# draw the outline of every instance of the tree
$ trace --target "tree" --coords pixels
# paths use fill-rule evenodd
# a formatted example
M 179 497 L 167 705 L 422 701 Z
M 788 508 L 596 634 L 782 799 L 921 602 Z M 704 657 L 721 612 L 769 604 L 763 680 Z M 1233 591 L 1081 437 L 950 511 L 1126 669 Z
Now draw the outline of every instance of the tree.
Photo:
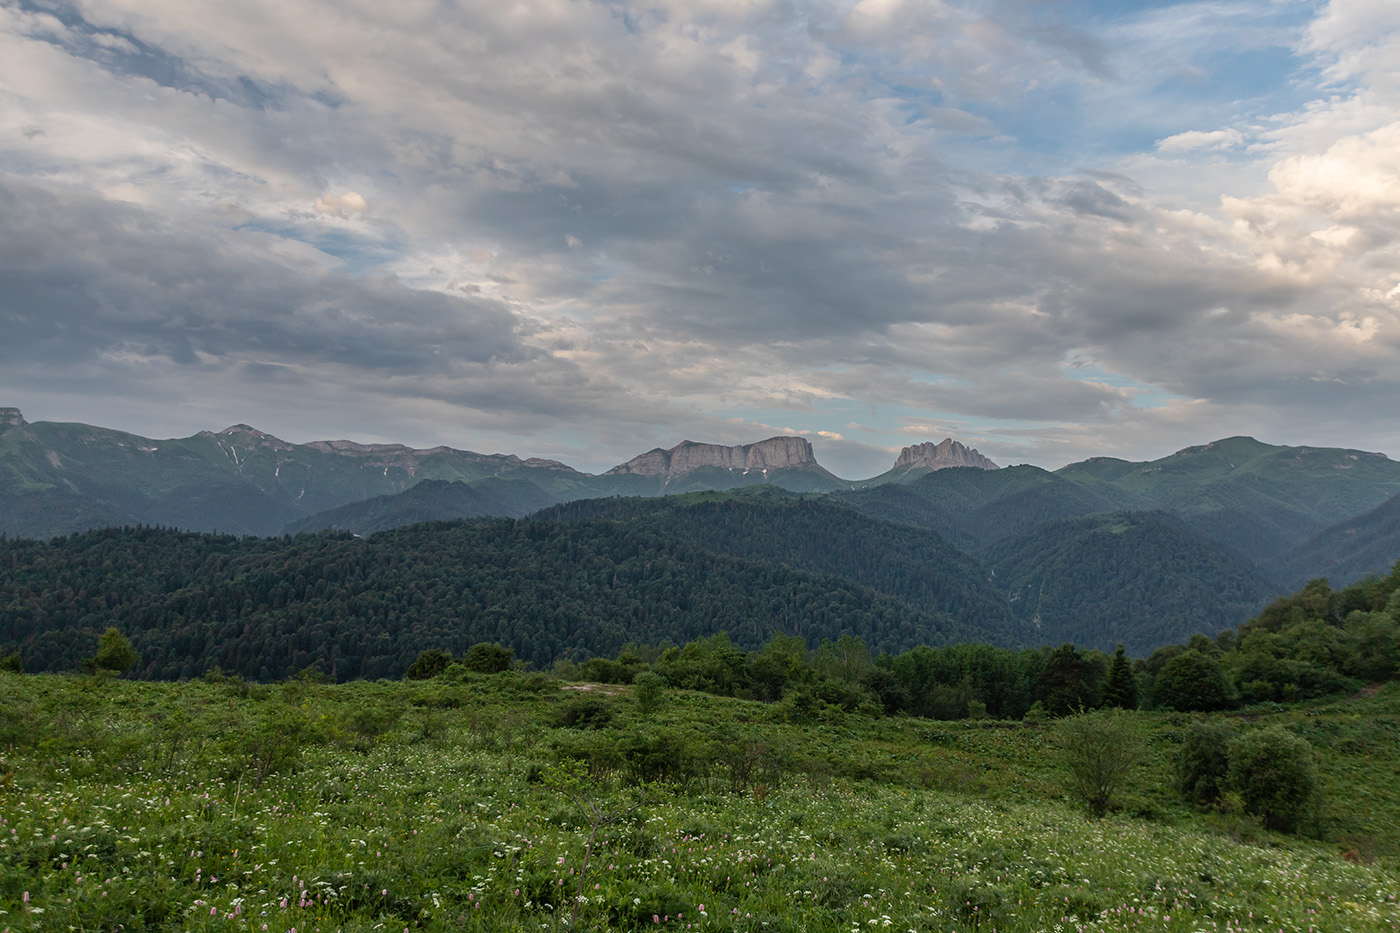
M 1194 650 L 1188 650 L 1166 661 L 1154 684 L 1154 697 L 1156 704 L 1180 711 L 1197 711 L 1206 712 L 1224 709 L 1235 705 L 1237 694 L 1220 666 L 1214 659 Z
M 97 654 L 82 662 L 83 669 L 90 673 L 108 673 L 123 674 L 139 663 L 140 658 L 129 640 L 114 626 L 109 626 L 99 638 Z
M 1286 832 L 1292 831 L 1311 814 L 1316 803 L 1317 785 L 1317 769 L 1310 743 L 1280 726 L 1276 725 L 1248 732 L 1231 741 L 1228 747 L 1228 781 L 1230 788 L 1240 795 L 1247 811 L 1261 817 L 1268 828 Z
M 1131 663 L 1126 657 L 1123 645 L 1119 643 L 1111 662 L 1109 673 L 1103 688 L 1103 706 L 1127 709 L 1136 709 L 1138 705 L 1138 691 Z
M 1037 696 L 1047 713 L 1056 717 L 1066 716 L 1078 709 L 1095 707 L 1098 699 L 1093 665 L 1081 656 L 1072 644 L 1066 643 L 1053 650 L 1049 655 L 1041 674 Z
M 1130 713 L 1116 708 L 1071 716 L 1057 725 L 1056 738 L 1069 779 L 1068 792 L 1093 818 L 1100 818 L 1106 814 L 1142 754 L 1142 744 Z

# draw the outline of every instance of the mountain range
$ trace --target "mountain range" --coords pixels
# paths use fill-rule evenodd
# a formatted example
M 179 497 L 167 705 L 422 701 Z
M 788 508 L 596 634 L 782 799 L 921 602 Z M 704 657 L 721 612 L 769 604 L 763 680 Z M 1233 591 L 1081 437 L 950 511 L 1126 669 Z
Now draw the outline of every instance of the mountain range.
M 736 448 L 685 441 L 668 450 L 653 449 L 596 476 L 555 461 L 437 447 L 424 449 L 340 440 L 293 444 L 243 424 L 178 439 L 158 440 L 85 424 L 26 422 L 18 408 L 0 408 L 0 533 L 41 537 L 112 525 L 145 524 L 263 536 L 288 531 L 338 527 L 362 511 L 340 512 L 348 506 L 402 493 L 427 480 L 468 485 L 472 489 L 443 491 L 438 497 L 444 512 L 430 517 L 519 516 L 553 503 L 611 496 L 649 496 L 767 484 L 794 491 L 820 493 L 855 487 L 821 467 L 804 437 L 777 437 Z M 895 466 L 902 481 L 949 467 L 973 464 L 995 470 L 993 462 L 951 440 L 907 448 Z M 423 490 L 401 503 L 382 502 L 367 507 L 377 516 L 376 529 L 424 519 Z M 403 519 L 389 515 L 402 504 Z
M 1337 583 L 1385 571 L 1400 557 L 1400 465 L 1381 454 L 1346 449 L 1274 446 L 1241 436 L 1188 448 L 1152 462 L 1094 458 L 1052 472 L 1031 466 L 1001 467 L 953 439 L 904 448 L 888 472 L 861 482 L 833 476 L 802 437 L 780 437 L 734 447 L 689 442 L 645 452 L 597 476 L 555 461 L 346 441 L 291 444 L 243 424 L 185 439 L 156 440 L 83 424 L 27 423 L 17 409 L 0 409 L 0 532 L 9 537 L 11 573 L 0 579 L 0 654 L 11 646 L 59 667 L 74 649 L 74 632 L 114 619 L 129 625 L 182 625 L 192 605 L 221 607 L 210 645 L 232 633 L 293 625 L 254 660 L 222 665 L 251 675 L 281 676 L 283 653 L 294 649 L 344 676 L 378 676 L 401 668 L 419 647 L 455 646 L 469 636 L 510 642 L 519 656 L 548 664 L 553 658 L 615 651 L 625 641 L 678 641 L 728 629 L 742 647 L 757 647 L 776 629 L 815 640 L 857 633 L 875 648 L 973 639 L 1006 646 L 1057 644 L 1065 640 L 1108 650 L 1121 641 L 1131 652 L 1237 626 L 1273 597 L 1330 574 Z M 315 653 L 288 618 L 333 634 L 340 625 L 375 638 L 386 647 L 375 657 Z M 132 550 L 129 590 L 116 594 L 108 575 L 93 569 Z M 188 676 L 191 673 L 167 638 L 149 676 Z M 408 562 L 424 590 L 415 597 L 392 568 Z M 170 566 L 188 566 L 185 580 L 171 579 L 153 588 L 139 581 L 166 579 Z M 226 533 L 205 542 L 159 528 Z M 239 578 L 261 580 L 246 599 L 235 598 Z M 252 659 L 248 647 L 224 646 L 219 657 Z M 97 538 L 88 529 L 139 526 Z M 520 612 L 536 620 L 525 637 Z

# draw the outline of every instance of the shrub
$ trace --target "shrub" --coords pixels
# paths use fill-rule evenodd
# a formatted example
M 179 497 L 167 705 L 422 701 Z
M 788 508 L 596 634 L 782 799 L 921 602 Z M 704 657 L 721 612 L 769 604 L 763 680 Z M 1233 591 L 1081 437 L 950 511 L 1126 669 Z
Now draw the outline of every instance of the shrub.
M 1228 745 L 1234 732 L 1224 723 L 1198 722 L 1192 724 L 1186 732 L 1178 758 L 1178 789 L 1186 800 L 1199 806 L 1217 803 L 1225 791 L 1229 766 Z
M 655 711 L 660 705 L 665 689 L 665 681 L 661 676 L 651 671 L 643 671 L 635 676 L 633 682 L 635 698 L 642 713 L 649 714 Z
M 512 649 L 493 643 L 478 643 L 469 648 L 461 662 L 468 670 L 479 673 L 500 673 L 509 669 L 514 656 Z
M 557 720 L 560 726 L 582 729 L 595 729 L 607 727 L 613 720 L 614 710 L 610 701 L 598 696 L 585 694 L 568 700 L 558 707 Z
M 1112 709 L 1091 713 L 1082 713 L 1062 721 L 1057 728 L 1056 737 L 1069 776 L 1068 793 L 1094 817 L 1102 817 L 1109 809 L 1141 755 L 1141 741 L 1133 725 L 1131 715 L 1121 710 Z
M 1317 789 L 1317 770 L 1311 747 L 1307 741 L 1278 725 L 1245 733 L 1228 744 L 1228 786 L 1240 796 L 1247 811 L 1260 817 L 1268 828 L 1288 832 L 1298 827 L 1315 810 Z

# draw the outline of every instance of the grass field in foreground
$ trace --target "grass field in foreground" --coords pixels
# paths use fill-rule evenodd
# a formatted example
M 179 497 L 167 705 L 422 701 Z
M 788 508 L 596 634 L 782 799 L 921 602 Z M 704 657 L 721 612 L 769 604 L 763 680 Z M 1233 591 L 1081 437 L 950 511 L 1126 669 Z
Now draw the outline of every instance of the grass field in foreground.
M 1245 816 L 1195 812 L 1174 800 L 1168 772 L 1187 717 L 1140 713 L 1134 720 L 1147 753 L 1123 794 L 1123 808 L 1101 821 L 1089 821 L 1067 800 L 1049 725 L 864 718 L 839 712 L 794 724 L 790 708 L 690 694 L 670 694 L 657 712 L 643 717 L 631 696 L 570 692 L 539 676 L 508 674 L 456 682 L 250 685 L 241 682 L 139 683 L 78 677 L 1 675 L 0 930 L 293 930 L 880 930 L 1393 930 L 1400 927 L 1396 762 L 1400 696 L 1396 684 L 1359 700 L 1235 714 L 1241 728 L 1287 722 L 1317 747 L 1326 796 L 1316 839 L 1267 834 Z M 573 757 L 592 765 L 561 791 L 557 762 Z M 657 779 L 641 789 L 628 776 Z

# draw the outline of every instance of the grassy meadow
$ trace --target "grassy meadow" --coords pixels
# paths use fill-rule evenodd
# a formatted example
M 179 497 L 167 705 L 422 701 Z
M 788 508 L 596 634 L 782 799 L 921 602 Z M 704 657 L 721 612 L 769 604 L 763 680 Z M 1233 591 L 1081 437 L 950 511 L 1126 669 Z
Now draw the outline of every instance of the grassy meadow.
M 1317 753 L 1324 797 L 1303 833 L 1275 835 L 1238 810 L 1198 811 L 1178 801 L 1171 781 L 1188 715 L 1132 714 L 1144 753 L 1106 819 L 1089 820 L 1067 794 L 1054 723 L 865 718 L 851 713 L 672 692 L 645 713 L 628 688 L 573 689 L 540 675 L 510 673 L 406 682 L 251 684 L 236 680 L 153 683 L 78 676 L 0 674 L 0 931 L 52 931 L 614 930 L 1317 931 L 1400 930 L 1400 686 L 1311 706 L 1254 708 L 1218 717 L 1246 729 L 1279 722 L 1311 741 Z

